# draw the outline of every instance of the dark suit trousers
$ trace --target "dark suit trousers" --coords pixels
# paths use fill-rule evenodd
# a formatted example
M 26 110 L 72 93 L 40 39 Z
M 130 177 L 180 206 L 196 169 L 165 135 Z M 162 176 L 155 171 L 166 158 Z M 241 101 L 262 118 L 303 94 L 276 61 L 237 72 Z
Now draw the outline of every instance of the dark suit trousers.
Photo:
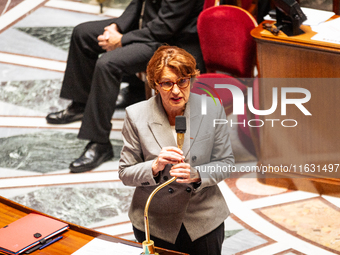
M 177 237 L 175 244 L 170 243 L 158 238 L 151 236 L 150 239 L 154 242 L 155 246 L 163 248 L 190 254 L 191 255 L 220 255 L 222 251 L 222 244 L 224 240 L 224 222 L 221 225 L 209 233 L 203 236 L 192 242 L 189 235 L 186 230 L 183 224 Z M 145 239 L 145 232 L 139 230 L 133 227 L 134 234 L 138 242 L 142 243 Z
M 124 46 L 113 51 L 105 52 L 98 44 L 97 37 L 104 32 L 104 28 L 114 22 L 114 18 L 109 20 L 95 21 L 83 23 L 74 28 L 71 40 L 68 58 L 60 96 L 77 102 L 86 103 L 84 115 L 79 133 L 77 138 L 85 139 L 101 143 L 109 142 L 109 137 L 112 125 L 111 121 L 120 87 L 120 83 L 123 75 L 129 75 L 146 70 L 147 63 L 152 56 L 154 52 L 161 44 L 157 42 L 143 43 L 136 43 Z

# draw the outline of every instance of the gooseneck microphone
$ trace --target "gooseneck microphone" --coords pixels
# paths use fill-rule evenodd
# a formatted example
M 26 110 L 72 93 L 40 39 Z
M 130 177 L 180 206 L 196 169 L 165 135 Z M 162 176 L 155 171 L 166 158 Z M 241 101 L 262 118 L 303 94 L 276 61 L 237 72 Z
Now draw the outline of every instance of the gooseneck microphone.
M 175 127 L 175 128 L 177 135 L 177 144 L 178 148 L 182 149 L 184 142 L 184 135 L 186 131 L 186 117 L 184 116 L 176 116 Z
M 150 195 L 147 200 L 144 212 L 144 220 L 145 230 L 146 240 L 142 243 L 143 247 L 143 254 L 159 255 L 159 254 L 155 252 L 154 241 L 150 240 L 149 224 L 148 215 L 148 209 L 152 199 L 155 194 L 161 189 L 176 180 L 177 177 L 173 177 L 157 187 Z M 177 144 L 178 148 L 182 149 L 184 142 L 184 135 L 186 131 L 186 117 L 184 116 L 176 116 L 175 123 L 175 128 L 177 135 Z

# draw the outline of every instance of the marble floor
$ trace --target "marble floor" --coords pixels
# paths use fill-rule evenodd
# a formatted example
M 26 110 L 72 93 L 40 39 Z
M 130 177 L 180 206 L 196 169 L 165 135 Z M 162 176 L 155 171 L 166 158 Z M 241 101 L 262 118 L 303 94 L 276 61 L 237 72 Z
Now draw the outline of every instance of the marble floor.
M 85 21 L 104 19 L 119 16 L 129 1 L 106 1 L 102 14 L 95 0 L 1 0 L 0 6 L 0 195 L 32 208 L 62 219 L 106 233 L 134 241 L 131 224 L 127 215 L 133 188 L 124 186 L 118 178 L 118 157 L 122 146 L 121 129 L 125 113 L 123 109 L 115 112 L 112 122 L 111 142 L 114 146 L 115 158 L 90 172 L 75 175 L 69 173 L 68 164 L 79 156 L 86 142 L 76 139 L 80 123 L 57 126 L 47 124 L 44 118 L 48 112 L 54 111 L 64 108 L 69 102 L 58 97 L 65 68 L 70 34 L 74 26 Z M 340 195 L 326 196 L 299 190 L 292 190 L 261 184 L 253 175 L 249 174 L 238 178 L 230 178 L 218 184 L 232 213 L 225 223 L 225 240 L 223 246 L 223 255 L 235 254 L 260 255 L 295 255 L 299 254 L 316 255 L 340 254 Z M 237 138 L 237 130 L 231 129 L 232 142 L 238 169 L 242 166 L 253 166 L 257 164 L 256 158 L 247 151 Z

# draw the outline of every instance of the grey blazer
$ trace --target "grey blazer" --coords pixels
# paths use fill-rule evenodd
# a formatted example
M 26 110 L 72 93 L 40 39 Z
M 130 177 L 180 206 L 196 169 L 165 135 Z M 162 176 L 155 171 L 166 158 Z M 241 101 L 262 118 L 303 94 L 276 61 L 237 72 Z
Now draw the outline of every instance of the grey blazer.
M 210 232 L 216 228 L 227 218 L 230 213 L 223 196 L 216 184 L 229 176 L 227 171 L 216 171 L 234 165 L 234 160 L 227 125 L 217 125 L 213 128 L 213 119 L 226 119 L 223 107 L 214 104 L 213 100 L 207 100 L 208 115 L 201 115 L 201 104 L 200 95 L 191 94 L 184 114 L 187 118 L 187 129 L 183 149 L 186 161 L 193 167 L 199 166 L 202 181 L 199 188 L 194 189 L 193 184 L 180 184 L 175 181 L 162 189 L 154 196 L 149 208 L 150 234 L 173 244 L 183 223 L 192 240 L 193 241 Z M 144 231 L 144 210 L 147 199 L 156 186 L 171 178 L 169 171 L 172 165 L 167 165 L 157 178 L 153 177 L 151 166 L 163 147 L 170 146 L 177 146 L 166 114 L 162 104 L 160 94 L 147 100 L 126 108 L 126 116 L 122 132 L 124 143 L 119 164 L 119 177 L 125 185 L 136 186 L 129 212 L 129 216 L 132 223 L 137 229 Z

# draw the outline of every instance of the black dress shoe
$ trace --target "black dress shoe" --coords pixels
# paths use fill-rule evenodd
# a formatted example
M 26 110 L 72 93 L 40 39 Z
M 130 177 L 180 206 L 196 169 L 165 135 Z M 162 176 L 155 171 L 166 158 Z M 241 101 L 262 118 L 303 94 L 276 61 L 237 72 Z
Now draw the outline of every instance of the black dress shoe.
M 129 84 L 128 86 L 120 90 L 116 103 L 116 108 L 125 108 L 130 105 L 136 103 L 140 101 L 145 100 L 145 83 L 134 74 L 135 75 L 123 76 L 122 82 L 125 83 Z
M 69 167 L 71 171 L 71 173 L 79 173 L 89 171 L 97 167 L 103 163 L 113 158 L 114 156 L 113 150 L 112 146 L 110 142 L 106 143 L 100 143 L 90 142 L 85 148 L 85 149 L 81 156 L 77 159 L 71 163 Z
M 122 89 L 121 89 L 116 102 L 116 108 L 120 109 L 128 107 L 128 106 L 141 101 L 145 100 L 145 91 L 144 86 L 142 90 L 139 88 L 133 88 L 127 87 Z
M 47 123 L 52 124 L 66 124 L 81 120 L 82 119 L 84 114 L 85 104 L 72 102 L 66 109 L 65 109 L 61 111 L 51 113 L 46 116 L 46 119 Z

